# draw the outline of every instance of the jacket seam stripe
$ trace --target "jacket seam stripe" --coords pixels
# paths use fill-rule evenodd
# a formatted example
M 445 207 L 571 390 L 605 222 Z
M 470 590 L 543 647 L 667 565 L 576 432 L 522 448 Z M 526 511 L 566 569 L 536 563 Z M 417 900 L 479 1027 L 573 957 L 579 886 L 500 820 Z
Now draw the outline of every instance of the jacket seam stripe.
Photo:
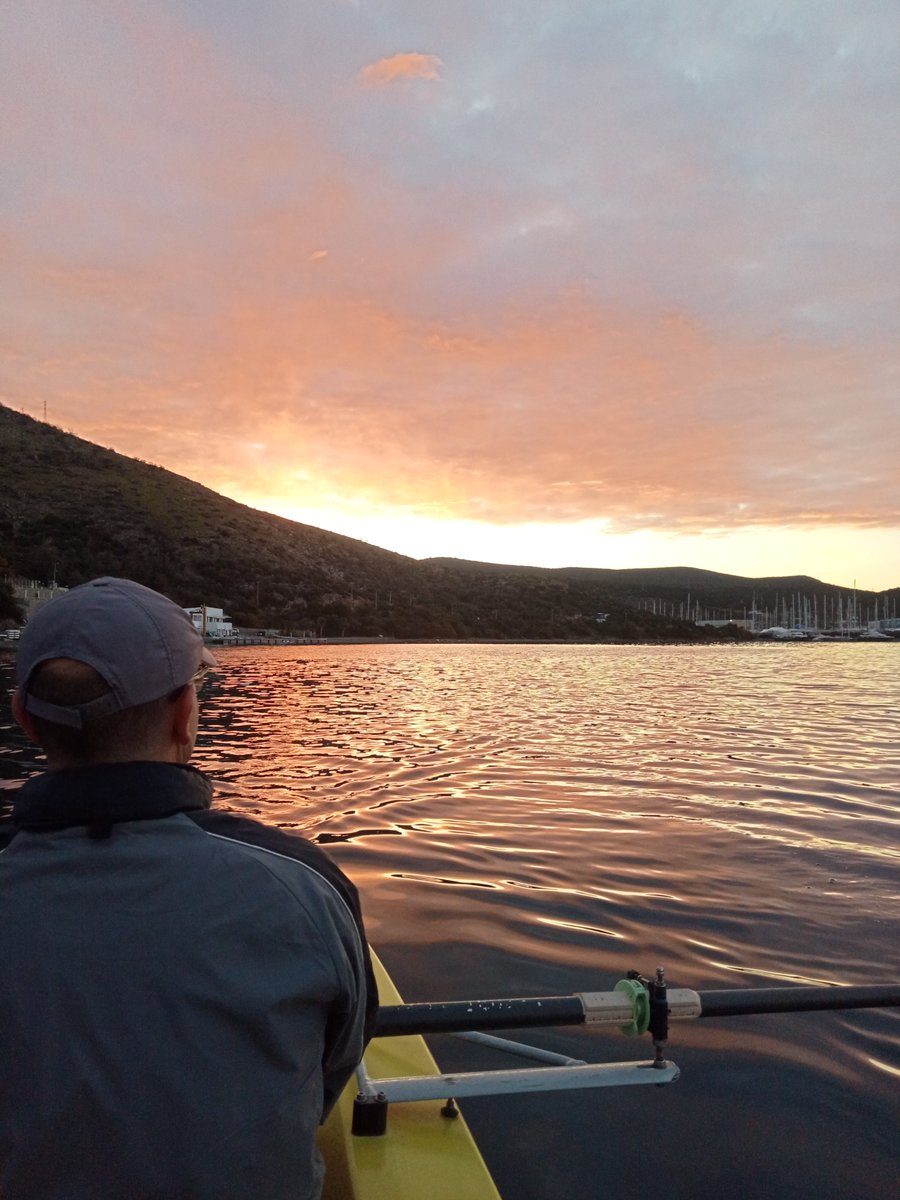
M 280 858 L 308 870 L 324 883 L 334 894 L 348 915 L 360 951 L 361 961 L 365 961 L 361 938 L 356 918 L 340 891 L 322 874 L 301 859 L 295 858 L 256 844 L 225 835 L 203 830 L 206 835 L 221 840 Z

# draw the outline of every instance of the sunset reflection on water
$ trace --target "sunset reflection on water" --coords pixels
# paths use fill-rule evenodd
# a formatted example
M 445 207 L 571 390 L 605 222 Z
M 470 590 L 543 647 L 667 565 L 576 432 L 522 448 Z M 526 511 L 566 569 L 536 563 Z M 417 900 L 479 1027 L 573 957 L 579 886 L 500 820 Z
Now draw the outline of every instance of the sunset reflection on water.
M 756 925 L 766 914 L 809 919 L 808 900 L 816 897 L 816 923 L 839 925 L 849 911 L 878 919 L 897 897 L 898 821 L 892 788 L 898 778 L 896 658 L 894 647 L 481 647 L 376 646 L 225 650 L 220 680 L 207 704 L 197 760 L 214 775 L 222 802 L 338 846 L 363 889 L 372 920 L 381 921 L 379 892 L 384 878 L 406 878 L 410 914 L 448 901 L 432 898 L 430 885 L 542 891 L 550 903 L 619 904 L 626 922 L 652 908 L 654 924 L 665 923 L 659 908 L 674 908 L 679 927 L 694 909 L 715 926 L 719 910 Z M 418 941 L 414 924 L 392 910 L 384 936 L 390 941 Z

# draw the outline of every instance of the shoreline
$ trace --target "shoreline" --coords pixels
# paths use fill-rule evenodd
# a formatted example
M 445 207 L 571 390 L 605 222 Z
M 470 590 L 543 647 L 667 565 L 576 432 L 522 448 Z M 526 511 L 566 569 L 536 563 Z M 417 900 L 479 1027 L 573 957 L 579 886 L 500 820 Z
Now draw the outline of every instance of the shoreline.
M 789 646 L 834 645 L 900 645 L 900 638 L 857 638 L 783 639 L 759 637 L 732 640 L 670 639 L 651 640 L 613 639 L 583 641 L 570 639 L 479 639 L 362 637 L 309 639 L 261 639 L 205 640 L 205 645 L 215 652 L 252 647 L 271 648 L 289 648 L 325 646 L 385 645 L 516 645 L 592 647 L 601 646 L 691 646 L 700 648 L 775 645 Z M 17 645 L 0 641 L 0 661 L 16 659 Z
M 243 639 L 207 641 L 206 645 L 215 651 L 259 646 L 280 647 L 350 645 L 548 645 L 571 646 L 682 646 L 713 647 L 759 645 L 784 645 L 788 646 L 870 644 L 900 645 L 900 638 L 789 638 L 783 639 L 757 636 L 739 639 L 595 639 L 589 640 L 567 639 L 551 639 L 431 638 L 419 638 L 367 637 L 361 636 L 295 640 L 285 639 L 251 640 Z

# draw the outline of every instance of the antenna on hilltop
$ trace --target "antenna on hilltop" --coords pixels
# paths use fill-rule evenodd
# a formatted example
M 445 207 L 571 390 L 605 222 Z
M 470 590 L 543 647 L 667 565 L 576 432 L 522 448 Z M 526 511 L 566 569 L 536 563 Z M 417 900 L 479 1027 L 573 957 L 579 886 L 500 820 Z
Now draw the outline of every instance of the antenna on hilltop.
M 43 404 L 43 420 L 46 424 L 47 420 L 47 403 L 45 398 Z

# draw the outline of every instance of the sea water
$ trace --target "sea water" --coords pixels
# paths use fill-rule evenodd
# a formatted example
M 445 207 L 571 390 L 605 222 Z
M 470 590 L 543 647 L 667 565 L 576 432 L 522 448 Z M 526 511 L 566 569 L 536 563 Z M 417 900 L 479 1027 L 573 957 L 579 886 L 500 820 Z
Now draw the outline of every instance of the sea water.
M 703 989 L 898 982 L 900 935 L 900 646 L 881 644 L 691 646 L 381 645 L 225 649 L 204 702 L 196 761 L 216 782 L 217 803 L 322 843 L 359 886 L 370 938 L 407 1000 L 562 994 L 609 988 L 632 967 L 648 975 L 662 964 L 672 985 Z M 849 1200 L 900 1194 L 900 1012 L 869 1011 L 732 1018 L 672 1024 L 668 1054 L 681 1068 L 681 1079 L 670 1086 L 467 1100 L 463 1108 L 506 1200 L 591 1200 L 638 1187 L 685 1200 Z M 532 1034 L 535 1044 L 594 1062 L 648 1058 L 649 1041 L 564 1028 Z M 9 722 L 0 715 L 0 783 L 5 797 L 40 763 Z M 445 1070 L 519 1066 L 517 1059 L 443 1037 L 432 1045 Z M 0 664 L 0 683 L 11 687 L 10 666 Z

